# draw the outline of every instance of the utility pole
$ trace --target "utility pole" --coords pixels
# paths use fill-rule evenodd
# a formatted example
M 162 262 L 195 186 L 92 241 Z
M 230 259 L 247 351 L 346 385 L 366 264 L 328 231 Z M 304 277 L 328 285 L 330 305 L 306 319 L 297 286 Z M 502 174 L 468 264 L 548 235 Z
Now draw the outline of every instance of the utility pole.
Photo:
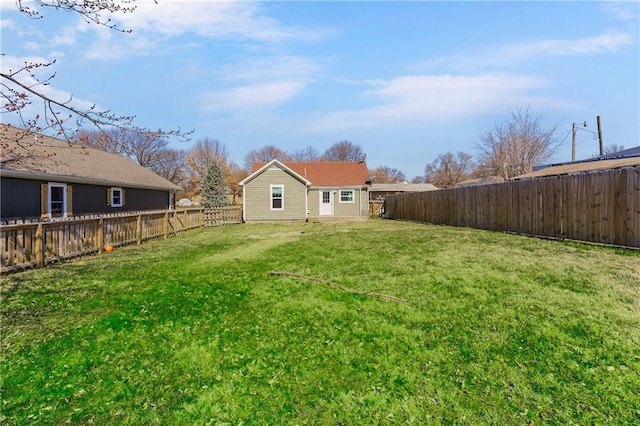
M 603 156 L 604 154 L 603 145 L 602 130 L 601 125 L 601 121 L 600 116 L 597 116 L 597 126 L 598 130 L 599 146 L 600 156 Z
M 575 162 L 576 154 L 576 135 L 577 131 L 576 122 L 572 123 L 572 162 Z M 585 120 L 582 124 L 583 127 L 587 127 L 587 123 Z
M 576 150 L 576 125 L 575 121 L 572 125 L 572 162 L 575 162 Z

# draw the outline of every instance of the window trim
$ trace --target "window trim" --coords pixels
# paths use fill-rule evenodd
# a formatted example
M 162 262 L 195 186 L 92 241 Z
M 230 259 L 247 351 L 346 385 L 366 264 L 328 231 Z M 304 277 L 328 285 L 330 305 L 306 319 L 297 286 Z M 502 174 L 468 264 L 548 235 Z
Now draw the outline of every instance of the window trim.
M 52 210 L 52 187 L 62 188 L 62 210 L 60 216 L 54 216 L 57 217 L 66 217 L 68 210 L 67 187 L 67 183 L 48 182 L 47 187 L 47 212 L 49 219 L 54 217 Z
M 270 209 L 272 211 L 282 211 L 285 209 L 284 206 L 284 185 L 282 184 L 273 184 L 269 186 L 270 191 L 269 195 Z M 279 208 L 275 208 L 273 203 L 275 199 L 273 191 L 276 188 L 280 188 L 281 192 L 280 197 L 281 203 L 281 207 Z
M 351 189 L 340 189 L 339 192 L 339 202 L 342 203 L 355 203 L 355 190 Z M 343 192 L 349 192 L 351 195 L 350 200 L 343 200 Z
M 124 205 L 123 200 L 124 196 L 124 192 L 122 188 L 120 187 L 111 187 L 110 190 L 110 207 L 115 208 L 123 207 Z M 117 191 L 119 194 L 120 202 L 115 204 L 114 200 L 115 196 L 114 196 Z

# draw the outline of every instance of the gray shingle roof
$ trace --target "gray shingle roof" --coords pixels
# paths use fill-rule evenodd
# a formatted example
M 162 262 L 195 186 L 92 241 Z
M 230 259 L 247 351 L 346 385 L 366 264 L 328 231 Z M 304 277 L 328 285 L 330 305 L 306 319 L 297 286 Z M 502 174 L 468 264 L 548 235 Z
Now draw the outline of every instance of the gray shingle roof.
M 640 157 L 630 157 L 628 158 L 613 159 L 596 161 L 578 162 L 561 165 L 547 167 L 539 170 L 518 176 L 512 178 L 515 180 L 537 177 L 557 175 L 578 173 L 606 169 L 611 169 L 625 167 L 631 167 L 640 165 Z
M 76 183 L 80 183 L 171 191 L 176 191 L 181 188 L 128 158 L 44 135 L 33 133 L 4 124 L 0 128 L 0 172 L 2 176 Z
M 370 191 L 375 192 L 375 191 L 398 192 L 421 192 L 428 191 L 437 190 L 438 188 L 431 184 L 427 183 L 422 184 L 400 183 L 373 183 L 370 188 Z

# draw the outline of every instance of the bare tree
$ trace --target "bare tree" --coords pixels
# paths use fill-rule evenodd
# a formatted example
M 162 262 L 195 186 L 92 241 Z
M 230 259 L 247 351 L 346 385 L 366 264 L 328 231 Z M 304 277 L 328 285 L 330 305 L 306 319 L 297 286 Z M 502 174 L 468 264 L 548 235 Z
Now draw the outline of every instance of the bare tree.
M 604 154 L 607 155 L 615 154 L 616 153 L 625 150 L 625 149 L 624 145 L 612 144 L 611 144 L 604 147 Z
M 225 145 L 218 140 L 207 137 L 198 140 L 191 149 L 187 152 L 187 163 L 190 169 L 196 174 L 202 178 L 206 175 L 212 163 L 216 162 L 222 169 L 225 173 L 229 162 L 229 154 Z
M 291 155 L 273 145 L 267 145 L 260 149 L 256 150 L 251 150 L 245 157 L 245 168 L 248 170 L 252 170 L 253 166 L 253 163 L 260 162 L 268 162 L 276 159 L 282 162 L 287 162 L 292 160 Z
M 510 118 L 508 122 L 500 124 L 496 124 L 493 130 L 485 132 L 481 137 L 477 147 L 480 151 L 480 163 L 494 174 L 506 181 L 513 177 L 532 171 L 534 165 L 539 164 L 550 158 L 560 145 L 560 141 L 555 138 L 556 125 L 547 129 L 543 128 L 542 117 L 540 113 L 532 115 L 528 109 L 518 109 L 510 111 Z
M 44 89 L 55 77 L 55 72 L 46 71 L 55 64 L 56 60 L 48 62 L 26 62 L 18 68 L 0 71 L 0 95 L 3 99 L 0 114 L 15 114 L 22 127 L 29 131 L 40 132 L 51 130 L 57 135 L 71 141 L 73 134 L 69 124 L 75 122 L 76 130 L 88 123 L 100 130 L 114 127 L 144 133 L 151 133 L 162 138 L 166 136 L 186 140 L 191 132 L 184 133 L 180 130 L 154 130 L 138 127 L 133 124 L 134 116 L 120 115 L 108 110 L 98 110 L 95 105 L 88 109 L 81 109 L 74 105 L 73 95 L 66 99 L 55 99 L 49 96 Z M 28 17 L 34 19 L 43 19 L 40 8 L 50 8 L 55 10 L 76 13 L 88 22 L 126 33 L 132 31 L 118 28 L 106 15 L 117 13 L 132 13 L 136 8 L 133 0 L 101 0 L 89 1 L 67 0 L 36 0 L 30 1 L 16 0 L 17 9 Z M 23 114 L 26 108 L 36 102 L 42 102 L 41 113 L 28 118 Z
M 103 131 L 94 130 L 90 131 L 82 131 L 76 135 L 75 140 L 79 144 L 128 157 L 168 180 L 179 185 L 183 185 L 185 177 L 185 166 L 186 152 L 175 150 L 168 146 L 168 141 L 154 133 L 136 131 L 129 129 L 110 128 Z
M 414 184 L 421 184 L 426 183 L 425 177 L 423 176 L 415 176 L 415 177 L 411 179 L 411 183 Z
M 129 157 L 144 167 L 149 167 L 155 160 L 159 153 L 167 149 L 168 145 L 168 141 L 154 133 L 144 132 L 139 132 L 128 129 L 111 128 L 104 131 L 93 130 L 91 131 L 81 131 L 74 139 L 81 144 L 109 152 Z
M 229 154 L 224 144 L 216 139 L 206 137 L 198 140 L 190 150 L 186 153 L 186 161 L 188 169 L 188 177 L 186 185 L 186 193 L 189 198 L 193 198 L 199 195 L 201 192 L 204 180 L 213 163 L 216 163 L 226 177 L 229 172 Z
M 404 173 L 397 169 L 386 166 L 381 166 L 369 171 L 369 174 L 373 183 L 401 183 L 407 181 Z
M 327 161 L 349 161 L 353 162 L 364 161 L 365 155 L 361 147 L 347 140 L 343 140 L 336 143 L 325 151 L 324 156 Z
M 295 152 L 291 154 L 292 161 L 301 162 L 316 162 L 324 160 L 319 152 L 315 148 L 311 146 L 307 146 L 307 147 Z
M 248 169 L 241 168 L 236 164 L 232 162 L 229 166 L 229 173 L 227 176 L 227 181 L 232 198 L 232 204 L 236 204 L 237 197 L 241 196 L 243 192 L 243 188 L 238 183 L 249 175 Z
M 149 168 L 156 173 L 166 179 L 182 187 L 185 187 L 187 175 L 185 165 L 186 155 L 185 150 L 165 149 L 159 153 Z
M 475 169 L 475 165 L 470 154 L 459 152 L 455 154 L 448 152 L 440 155 L 432 162 L 425 166 L 425 182 L 430 183 L 439 188 L 453 188 L 459 183 L 469 178 Z

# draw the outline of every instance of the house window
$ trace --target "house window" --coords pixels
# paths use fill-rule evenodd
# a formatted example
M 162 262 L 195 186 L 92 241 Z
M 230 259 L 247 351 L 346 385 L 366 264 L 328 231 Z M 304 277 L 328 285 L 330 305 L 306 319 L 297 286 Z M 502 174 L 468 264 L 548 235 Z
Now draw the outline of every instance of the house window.
M 284 205 L 283 201 L 284 197 L 283 198 L 284 189 L 283 185 L 270 185 L 271 199 L 271 210 L 284 210 Z
M 109 191 L 110 196 L 109 197 L 110 206 L 113 207 L 122 207 L 124 204 L 124 192 L 122 188 L 115 187 L 111 187 Z
M 354 201 L 354 190 L 340 190 L 340 202 L 343 203 L 353 203 Z
M 66 215 L 67 211 L 67 185 L 62 183 L 48 183 L 48 211 L 49 217 L 62 217 Z

